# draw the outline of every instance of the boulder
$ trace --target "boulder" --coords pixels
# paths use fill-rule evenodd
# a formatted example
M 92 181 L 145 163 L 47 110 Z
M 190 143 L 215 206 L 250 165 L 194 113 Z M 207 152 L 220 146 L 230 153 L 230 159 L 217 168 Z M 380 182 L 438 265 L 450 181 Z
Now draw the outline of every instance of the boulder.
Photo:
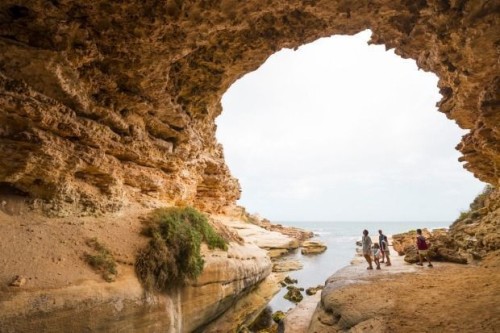
M 281 260 L 279 261 L 275 261 L 273 264 L 273 272 L 287 272 L 292 271 L 299 270 L 303 268 L 303 263 L 297 260 Z
M 313 295 L 315 295 L 318 291 L 323 289 L 324 287 L 323 285 L 319 285 L 315 287 L 310 287 L 306 289 L 306 294 L 310 296 Z
M 301 291 L 303 291 L 303 288 L 298 288 L 293 286 L 289 286 L 287 287 L 288 291 L 283 297 L 288 300 L 295 303 L 299 303 L 303 298 Z
M 290 285 L 291 284 L 297 284 L 298 282 L 298 280 L 297 279 L 293 279 L 289 276 L 286 276 L 284 280 L 283 280 L 286 284 Z
M 320 254 L 326 251 L 327 247 L 323 242 L 317 241 L 304 241 L 301 246 L 301 253 L 304 255 Z
M 274 312 L 272 315 L 272 319 L 277 323 L 279 323 L 281 321 L 285 318 L 285 313 L 282 311 L 281 310 Z

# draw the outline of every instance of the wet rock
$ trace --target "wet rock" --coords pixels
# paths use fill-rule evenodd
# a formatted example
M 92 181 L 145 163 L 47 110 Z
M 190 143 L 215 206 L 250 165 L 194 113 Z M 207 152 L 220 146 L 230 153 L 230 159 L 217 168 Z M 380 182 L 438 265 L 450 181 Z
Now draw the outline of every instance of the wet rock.
M 305 230 L 300 228 L 287 226 L 280 224 L 275 224 L 271 223 L 268 219 L 261 219 L 255 216 L 251 216 L 250 218 L 252 222 L 260 226 L 261 227 L 271 231 L 276 231 L 280 233 L 296 239 L 300 242 L 313 237 L 313 232 Z
M 315 295 L 318 291 L 323 289 L 325 287 L 322 285 L 317 285 L 319 286 L 307 288 L 306 290 L 306 294 L 310 296 L 313 295 Z
M 304 255 L 320 254 L 326 251 L 327 247 L 323 242 L 319 241 L 306 241 L 302 243 L 301 248 L 302 246 L 301 253 Z
M 285 260 L 281 261 L 277 261 L 273 263 L 273 272 L 285 272 L 299 270 L 303 268 L 303 264 L 300 261 L 296 260 Z
M 288 300 L 295 303 L 299 303 L 303 298 L 301 291 L 303 291 L 303 288 L 298 288 L 293 286 L 289 286 L 287 287 L 288 291 L 283 297 Z
M 272 318 L 274 322 L 278 323 L 284 319 L 285 318 L 285 314 L 284 312 L 280 310 L 281 311 L 277 311 L 272 314 Z
M 271 326 L 273 322 L 272 314 L 272 310 L 270 306 L 267 306 L 258 316 L 250 326 L 249 325 L 250 332 L 263 332 L 263 331 Z
M 298 280 L 297 279 L 293 279 L 289 276 L 286 276 L 284 280 L 283 280 L 286 284 L 290 285 L 291 284 L 297 284 L 298 282 Z

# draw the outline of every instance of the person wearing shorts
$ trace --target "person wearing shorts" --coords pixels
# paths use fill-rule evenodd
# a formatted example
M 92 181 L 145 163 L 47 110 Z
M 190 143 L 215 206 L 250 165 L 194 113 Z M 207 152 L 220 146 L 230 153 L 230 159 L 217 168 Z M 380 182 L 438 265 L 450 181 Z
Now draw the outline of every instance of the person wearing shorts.
M 372 247 L 372 243 L 371 239 L 368 235 L 368 231 L 365 229 L 364 231 L 363 229 L 362 244 L 362 252 L 364 257 L 368 263 L 369 265 L 366 269 L 371 270 L 373 269 L 371 256 L 372 252 L 371 247 Z
M 384 235 L 382 230 L 378 230 L 379 236 L 379 245 L 381 253 L 381 259 L 383 259 L 379 262 L 384 263 L 385 257 L 385 250 L 382 244 L 383 241 L 386 236 Z
M 424 256 L 427 259 L 428 263 L 428 267 L 433 267 L 432 262 L 431 264 L 430 256 L 428 251 L 429 245 L 427 242 L 426 238 L 422 235 L 422 231 L 421 229 L 417 229 L 417 234 L 416 241 L 418 253 L 419 263 L 416 264 L 423 267 L 423 260 Z
M 374 243 L 373 246 L 372 253 L 373 251 L 373 258 L 376 265 L 376 269 L 379 270 L 381 269 L 380 264 L 381 251 L 380 247 L 378 243 Z
M 387 236 L 384 235 L 384 237 L 381 243 L 381 250 L 382 248 L 384 255 L 385 253 L 386 261 L 386 266 L 391 266 L 390 253 Z

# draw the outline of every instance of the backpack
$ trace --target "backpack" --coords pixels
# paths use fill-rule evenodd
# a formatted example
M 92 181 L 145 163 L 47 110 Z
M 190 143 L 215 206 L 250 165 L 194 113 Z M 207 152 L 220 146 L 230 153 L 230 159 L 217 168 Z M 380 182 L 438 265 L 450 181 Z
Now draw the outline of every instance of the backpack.
M 417 239 L 417 246 L 418 250 L 427 250 L 428 248 L 428 246 L 424 237 L 422 236 L 418 236 Z

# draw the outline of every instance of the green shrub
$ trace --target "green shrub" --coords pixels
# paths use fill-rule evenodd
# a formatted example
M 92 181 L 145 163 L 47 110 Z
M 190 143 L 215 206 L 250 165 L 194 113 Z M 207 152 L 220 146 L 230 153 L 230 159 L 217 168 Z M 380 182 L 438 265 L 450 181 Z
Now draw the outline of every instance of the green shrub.
M 147 289 L 166 290 L 184 284 L 187 279 L 195 279 L 202 273 L 204 261 L 201 255 L 201 242 L 205 241 L 210 248 L 219 248 L 227 251 L 227 243 L 221 236 L 217 234 L 208 221 L 207 217 L 190 207 L 184 208 L 163 208 L 155 210 L 148 220 L 142 234 L 151 237 L 149 245 L 139 253 L 135 267 L 139 278 Z
M 114 281 L 117 274 L 116 265 L 115 259 L 110 252 L 105 246 L 98 242 L 96 238 L 91 239 L 87 240 L 86 244 L 98 253 L 93 254 L 85 253 L 85 259 L 93 268 L 101 273 L 103 278 L 108 282 Z

